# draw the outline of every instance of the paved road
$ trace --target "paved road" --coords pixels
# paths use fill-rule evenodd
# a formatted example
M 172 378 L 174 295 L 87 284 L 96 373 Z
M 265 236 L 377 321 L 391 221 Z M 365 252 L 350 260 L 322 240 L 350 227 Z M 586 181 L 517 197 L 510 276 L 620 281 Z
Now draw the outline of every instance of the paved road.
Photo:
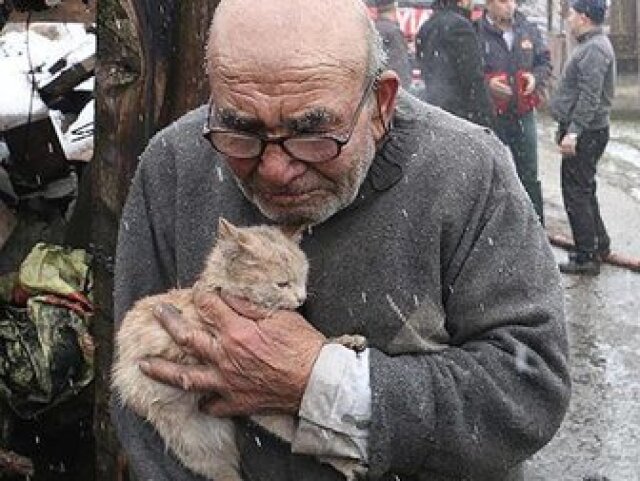
M 556 437 L 528 463 L 527 481 L 605 481 L 640 481 L 640 274 L 612 266 L 604 266 L 601 275 L 596 278 L 564 277 L 572 369 L 573 393 L 569 411 Z M 611 235 L 613 250 L 640 258 L 640 126 L 638 122 L 616 122 L 612 127 L 612 140 L 599 168 L 598 189 L 602 215 Z M 559 158 L 552 143 L 553 124 L 547 117 L 539 116 L 540 169 L 545 197 L 545 209 L 549 228 L 569 233 L 560 193 Z M 555 252 L 559 261 L 566 257 L 566 253 L 558 248 Z

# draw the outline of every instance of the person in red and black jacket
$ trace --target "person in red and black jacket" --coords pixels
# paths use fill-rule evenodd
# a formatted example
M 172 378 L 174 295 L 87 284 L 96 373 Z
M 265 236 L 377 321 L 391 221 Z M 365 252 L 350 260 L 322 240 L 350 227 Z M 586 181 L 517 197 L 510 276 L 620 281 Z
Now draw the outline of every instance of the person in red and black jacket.
M 509 147 L 513 156 L 518 175 L 530 198 L 541 222 L 543 221 L 542 191 L 538 176 L 537 139 L 535 116 L 535 109 L 540 103 L 543 90 L 552 72 L 550 52 L 537 26 L 527 20 L 524 14 L 516 10 L 515 0 L 487 0 L 484 16 L 477 22 L 477 29 L 481 44 L 485 66 L 485 77 L 493 102 L 496 115 L 495 130 L 500 139 Z

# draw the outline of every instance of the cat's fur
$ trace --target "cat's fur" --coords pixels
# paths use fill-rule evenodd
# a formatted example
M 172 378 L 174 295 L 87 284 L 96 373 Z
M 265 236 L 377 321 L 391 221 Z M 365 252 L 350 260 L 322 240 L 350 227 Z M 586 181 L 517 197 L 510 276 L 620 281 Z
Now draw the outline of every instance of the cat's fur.
M 239 466 L 239 454 L 236 447 L 233 422 L 226 418 L 218 418 L 200 412 L 199 403 L 203 394 L 187 392 L 152 380 L 139 371 L 138 362 L 148 356 L 158 356 L 168 360 L 184 364 L 199 364 L 197 359 L 183 352 L 158 324 L 152 313 L 153 307 L 162 302 L 172 304 L 181 310 L 185 322 L 199 322 L 192 299 L 195 288 L 212 292 L 218 290 L 246 298 L 256 304 L 269 309 L 295 309 L 305 301 L 308 261 L 296 242 L 283 234 L 278 228 L 269 226 L 237 227 L 220 218 L 217 241 L 207 260 L 202 274 L 192 289 L 180 289 L 142 299 L 127 313 L 117 334 L 114 366 L 112 370 L 112 385 L 121 402 L 149 421 L 181 462 L 194 472 L 216 481 L 240 481 Z M 295 431 L 294 417 L 281 415 L 251 417 L 254 421 L 289 443 Z M 331 464 L 351 479 L 364 468 L 353 461 L 331 458 L 321 460 Z

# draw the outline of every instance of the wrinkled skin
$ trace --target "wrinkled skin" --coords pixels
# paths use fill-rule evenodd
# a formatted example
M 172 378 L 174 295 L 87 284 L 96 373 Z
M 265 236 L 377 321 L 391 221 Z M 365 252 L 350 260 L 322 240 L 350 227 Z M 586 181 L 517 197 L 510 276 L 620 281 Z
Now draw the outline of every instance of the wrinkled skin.
M 291 311 L 281 311 L 271 314 L 253 306 L 239 298 L 227 297 L 224 301 L 220 296 L 209 294 L 196 294 L 195 302 L 204 322 L 199 326 L 182 322 L 179 311 L 165 304 L 156 307 L 154 314 L 160 323 L 179 345 L 204 362 L 201 366 L 186 366 L 159 359 L 140 365 L 146 374 L 187 390 L 212 393 L 209 402 L 202 406 L 203 410 L 217 416 L 228 416 L 271 411 L 296 413 L 301 400 L 308 377 L 325 338 L 298 314 Z M 290 331 L 292 325 L 298 325 L 291 336 Z

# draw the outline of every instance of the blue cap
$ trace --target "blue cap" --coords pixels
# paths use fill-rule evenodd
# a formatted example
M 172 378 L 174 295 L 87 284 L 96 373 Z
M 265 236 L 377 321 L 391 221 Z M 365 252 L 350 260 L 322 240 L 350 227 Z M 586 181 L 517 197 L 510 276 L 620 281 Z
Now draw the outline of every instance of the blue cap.
M 605 16 L 607 8 L 606 0 L 571 0 L 571 6 L 576 12 L 584 14 L 596 24 L 600 24 L 604 23 Z

